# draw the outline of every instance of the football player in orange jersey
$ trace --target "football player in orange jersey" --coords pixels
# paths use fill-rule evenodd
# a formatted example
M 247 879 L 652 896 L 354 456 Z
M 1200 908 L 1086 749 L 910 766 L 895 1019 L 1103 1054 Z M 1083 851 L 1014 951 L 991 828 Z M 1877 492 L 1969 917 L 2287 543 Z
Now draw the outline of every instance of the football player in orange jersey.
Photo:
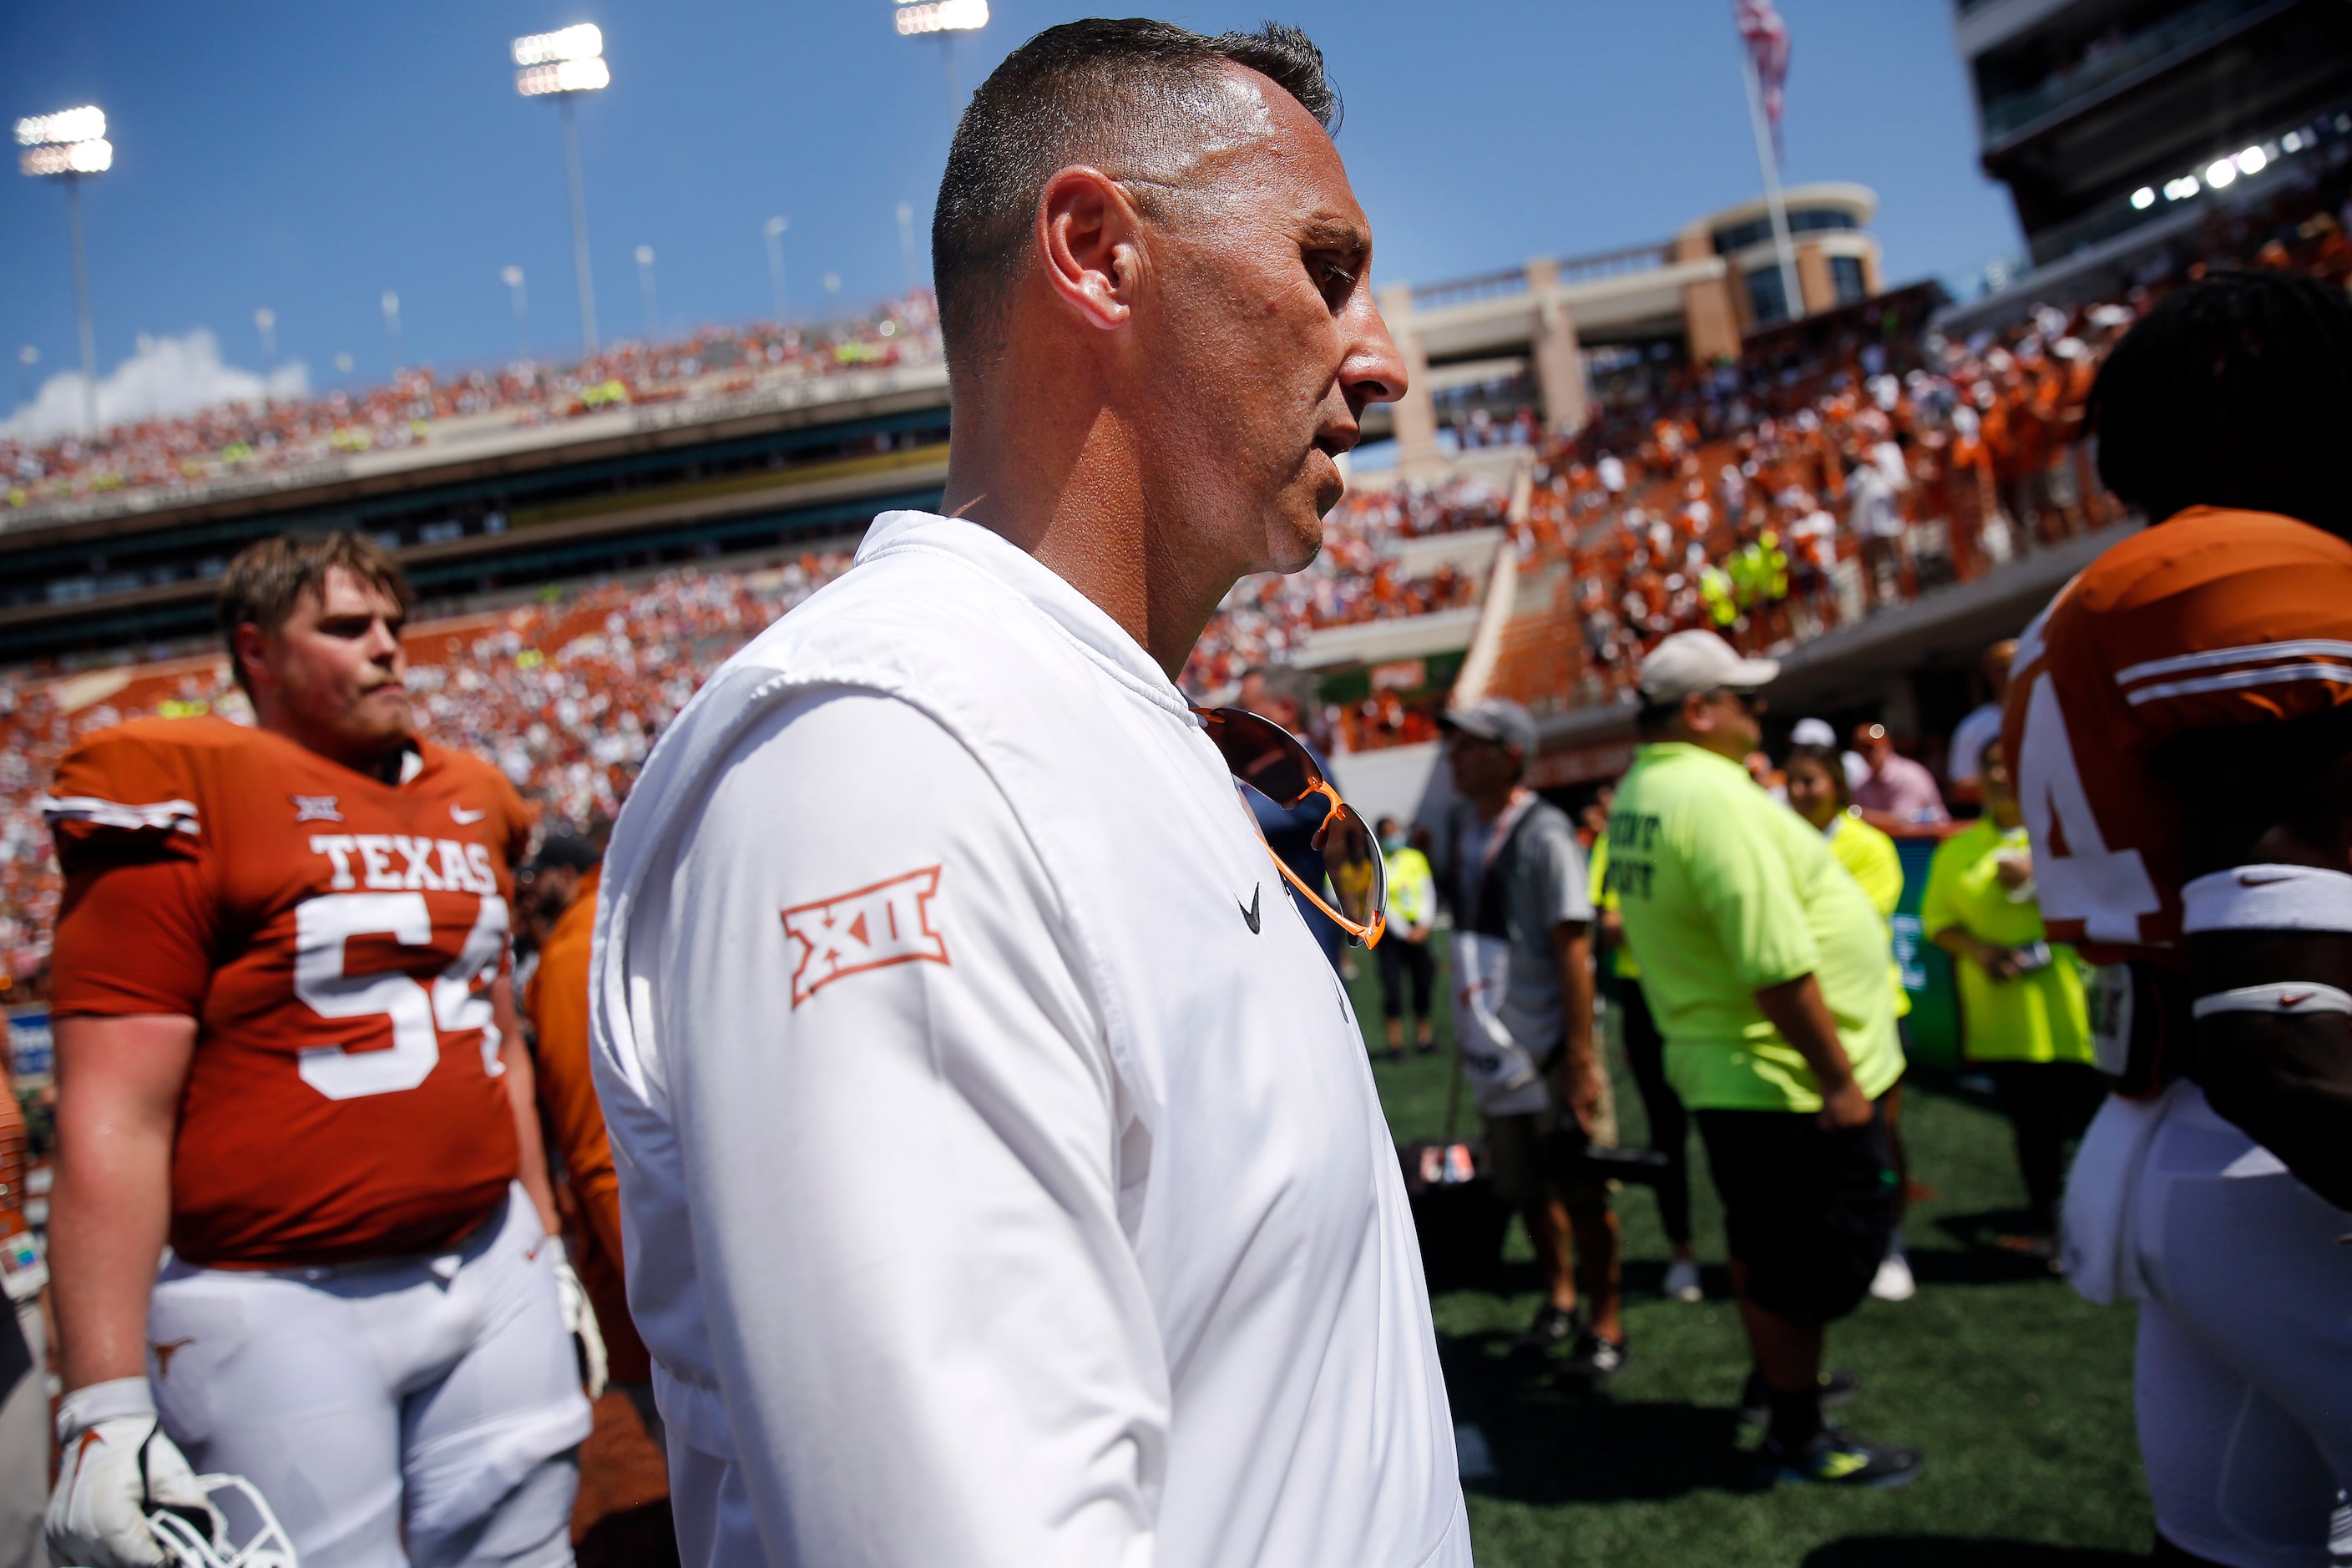
M 276 1508 L 307 1567 L 567 1563 L 576 1448 L 591 1426 L 567 1322 L 582 1303 L 558 1244 L 531 1079 L 509 994 L 509 896 L 529 810 L 493 767 L 415 737 L 399 636 L 410 592 L 390 556 L 367 538 L 342 534 L 257 543 L 232 563 L 220 589 L 221 622 L 257 726 L 212 718 L 133 721 L 88 736 L 65 759 L 45 805 L 68 881 L 53 947 L 59 1153 L 50 1220 L 65 1394 L 57 1417 L 64 1454 L 47 1522 L 57 1561 L 102 1568 L 164 1562 L 144 1515 L 159 1506 L 214 1529 L 194 1470 L 241 1474 Z
M 2079 1155 L 2065 1209 L 2067 1270 L 2086 1295 L 2142 1297 L 2135 1388 L 2141 1446 L 2158 1521 L 2157 1561 L 2253 1567 L 2340 1561 L 2352 1521 L 2338 1504 L 2352 1479 L 2352 1252 L 2340 1245 L 2352 1196 L 2352 495 L 2340 478 L 2342 422 L 2352 403 L 2352 303 L 2312 279 L 2233 273 L 2184 289 L 2161 302 L 2114 351 L 2092 395 L 2102 480 L 2156 525 L 2116 545 L 2071 582 L 2021 639 L 2004 721 L 2051 934 L 2108 963 L 2106 1032 L 2126 1050 L 2126 1094 L 2103 1109 Z

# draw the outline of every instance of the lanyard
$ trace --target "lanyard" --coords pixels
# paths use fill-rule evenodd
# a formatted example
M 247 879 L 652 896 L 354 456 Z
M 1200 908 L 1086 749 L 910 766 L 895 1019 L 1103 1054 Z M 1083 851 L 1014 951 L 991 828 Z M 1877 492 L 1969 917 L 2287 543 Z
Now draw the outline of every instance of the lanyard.
M 1537 800 L 1536 793 L 1523 786 L 1515 786 L 1514 792 L 1503 813 L 1491 826 L 1480 858 L 1481 877 L 1490 869 L 1496 858 L 1519 820 Z

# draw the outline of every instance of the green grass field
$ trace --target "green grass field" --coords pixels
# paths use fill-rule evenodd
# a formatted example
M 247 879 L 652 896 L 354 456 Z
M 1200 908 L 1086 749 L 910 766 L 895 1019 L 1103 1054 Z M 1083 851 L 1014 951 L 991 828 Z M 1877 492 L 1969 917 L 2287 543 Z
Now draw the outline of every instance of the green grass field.
M 1481 1568 L 1545 1568 L 1553 1564 L 1740 1565 L 2101 1568 L 2141 1560 L 2153 1527 L 2133 1436 L 2130 1387 L 2133 1312 L 2088 1306 L 2049 1273 L 1990 1244 L 1989 1236 L 2018 1219 L 2023 1199 L 2004 1121 L 1986 1100 L 1948 1078 L 1919 1074 L 1907 1090 L 1903 1127 L 1916 1178 L 1938 1194 L 1911 1207 L 1906 1234 L 1920 1291 L 1906 1304 L 1871 1302 L 1831 1331 L 1831 1361 L 1861 1375 L 1863 1394 L 1835 1418 L 1865 1436 L 1917 1446 L 1927 1458 L 1924 1478 L 1905 1490 L 1854 1494 L 1751 1485 L 1742 1454 L 1758 1435 L 1740 1429 L 1732 1406 L 1748 1362 L 1724 1272 L 1720 1212 L 1693 1135 L 1696 1246 L 1706 1268 L 1708 1300 L 1696 1306 L 1658 1296 L 1667 1250 L 1653 1198 L 1640 1190 L 1622 1195 L 1632 1364 L 1601 1394 L 1569 1390 L 1505 1354 L 1538 1303 L 1529 1251 L 1515 1223 L 1502 1294 L 1458 1289 L 1437 1297 L 1433 1310 L 1456 1424 L 1478 1426 L 1493 1454 L 1495 1475 L 1465 1483 Z M 1372 1069 L 1398 1139 L 1436 1138 L 1444 1121 L 1451 1057 L 1442 1054 Z M 1379 987 L 1366 954 L 1350 989 L 1376 1052 L 1381 1045 Z M 1643 1142 L 1644 1119 L 1622 1062 L 1612 1063 L 1624 1140 Z M 1476 1117 L 1465 1103 L 1460 1130 L 1475 1136 Z

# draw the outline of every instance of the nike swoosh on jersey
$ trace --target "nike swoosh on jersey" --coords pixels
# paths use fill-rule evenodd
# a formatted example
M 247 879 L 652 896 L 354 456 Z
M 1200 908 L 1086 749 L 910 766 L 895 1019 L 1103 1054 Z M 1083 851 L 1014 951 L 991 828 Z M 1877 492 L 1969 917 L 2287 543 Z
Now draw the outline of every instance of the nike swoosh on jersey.
M 453 803 L 450 806 L 450 814 L 454 821 L 460 825 L 469 825 L 481 821 L 488 814 L 486 809 L 468 811 Z
M 1261 928 L 1261 908 L 1262 884 L 1254 886 L 1253 898 L 1250 904 L 1244 908 L 1236 900 L 1237 907 L 1241 910 L 1251 934 L 1259 934 Z
M 2294 995 L 2282 995 L 2278 997 L 2277 1004 L 2281 1009 L 2291 1009 L 2311 999 L 2315 993 L 2305 993 Z

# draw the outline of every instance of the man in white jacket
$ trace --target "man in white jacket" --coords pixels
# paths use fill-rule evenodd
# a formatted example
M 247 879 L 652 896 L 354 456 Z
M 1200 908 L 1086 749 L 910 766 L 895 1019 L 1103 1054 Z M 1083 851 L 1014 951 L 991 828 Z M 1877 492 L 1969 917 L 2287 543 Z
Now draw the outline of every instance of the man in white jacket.
M 1370 231 L 1327 131 L 1338 113 L 1313 44 L 1290 28 L 1207 39 L 1160 23 L 1087 21 L 1050 29 L 1014 52 L 974 97 L 951 149 L 932 236 L 957 425 L 947 510 L 878 518 L 850 572 L 730 660 L 664 737 L 615 832 L 603 889 L 592 1003 L 596 1060 L 625 1204 L 630 1295 L 668 1426 L 673 1508 L 688 1564 L 1463 1566 L 1471 1561 L 1444 1394 L 1407 1204 L 1350 1005 L 1293 905 L 1217 750 L 1170 678 L 1236 577 L 1309 563 L 1365 405 L 1401 395 L 1406 376 L 1369 295 Z

